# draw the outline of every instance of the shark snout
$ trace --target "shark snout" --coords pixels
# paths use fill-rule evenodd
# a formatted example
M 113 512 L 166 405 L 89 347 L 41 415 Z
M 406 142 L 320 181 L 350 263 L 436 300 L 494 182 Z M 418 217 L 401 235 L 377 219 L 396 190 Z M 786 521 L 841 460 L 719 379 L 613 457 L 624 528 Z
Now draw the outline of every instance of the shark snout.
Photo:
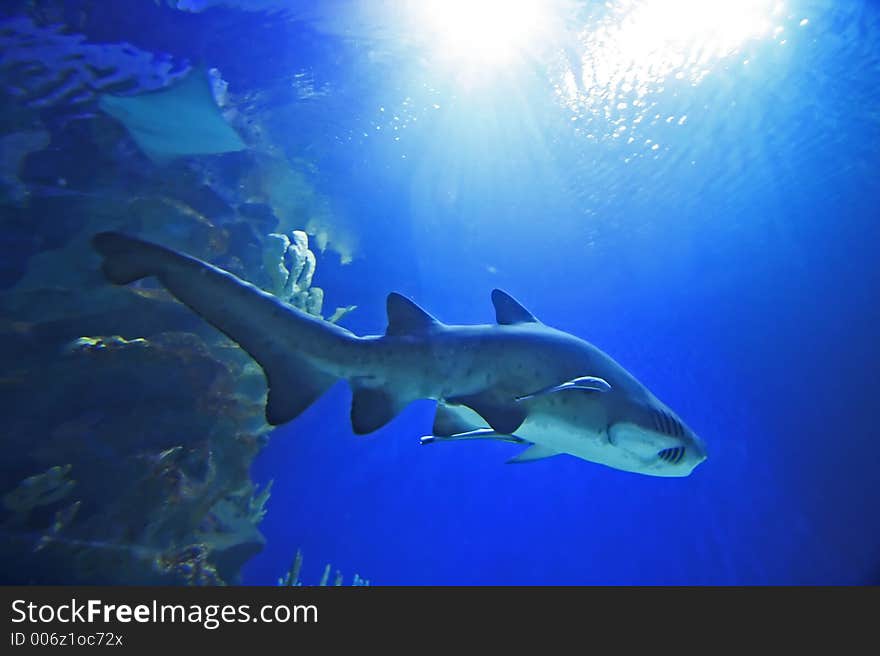
M 698 465 L 707 459 L 707 454 L 705 448 L 699 439 L 694 435 L 692 439 L 684 441 L 680 445 L 664 448 L 659 450 L 656 455 L 659 460 L 666 465 L 682 470 L 683 474 L 689 473 Z
M 647 425 L 631 422 L 618 422 L 609 427 L 608 433 L 609 441 L 614 447 L 629 453 L 631 458 L 639 462 L 639 470 L 643 473 L 657 476 L 678 477 L 687 476 L 701 463 L 707 459 L 707 452 L 702 440 L 677 419 L 671 422 L 665 418 Z
M 708 459 L 708 452 L 702 440 L 694 434 L 692 434 L 692 454 L 696 460 L 695 465 L 699 464 Z

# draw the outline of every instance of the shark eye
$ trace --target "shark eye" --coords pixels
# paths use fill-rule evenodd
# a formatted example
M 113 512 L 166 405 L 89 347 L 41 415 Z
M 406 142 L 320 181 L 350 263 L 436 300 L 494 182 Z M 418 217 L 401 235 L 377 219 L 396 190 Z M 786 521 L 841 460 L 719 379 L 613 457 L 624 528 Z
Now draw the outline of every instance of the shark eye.
M 657 454 L 660 459 L 671 464 L 678 464 L 684 458 L 686 451 L 686 447 L 674 447 L 661 450 Z

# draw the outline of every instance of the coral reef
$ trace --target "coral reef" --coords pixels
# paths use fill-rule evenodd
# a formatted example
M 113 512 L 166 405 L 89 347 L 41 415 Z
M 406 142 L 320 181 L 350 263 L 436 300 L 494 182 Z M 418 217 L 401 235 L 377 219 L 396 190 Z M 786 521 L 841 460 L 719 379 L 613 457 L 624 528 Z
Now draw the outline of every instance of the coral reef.
M 266 385 L 262 370 L 237 346 L 182 306 L 150 280 L 120 289 L 105 282 L 88 240 L 101 230 L 122 230 L 184 250 L 245 278 L 320 317 L 325 290 L 314 285 L 322 256 L 311 251 L 303 229 L 322 198 L 304 175 L 294 175 L 296 186 L 287 186 L 284 226 L 277 206 L 259 191 L 267 156 L 252 150 L 179 160 L 160 168 L 137 156 L 124 129 L 102 114 L 50 124 L 51 111 L 109 91 L 134 94 L 168 86 L 188 71 L 170 59 L 118 44 L 87 43 L 84 37 L 23 17 L 0 21 L 0 77 L 6 86 L 15 83 L 20 101 L 0 109 L 2 195 L 0 199 L 0 358 L 7 364 L 0 376 L 0 412 L 4 418 L 0 469 L 0 583 L 235 584 L 242 565 L 264 546 L 259 526 L 271 488 L 257 489 L 250 477 L 250 463 L 269 438 L 264 415 Z M 242 125 L 248 121 L 231 93 L 224 111 L 238 112 Z M 293 167 L 275 148 L 272 160 L 281 169 Z M 329 319 L 337 321 L 352 307 L 341 307 Z M 271 150 L 268 137 L 257 144 Z
M 89 44 L 82 34 L 66 34 L 64 25 L 41 26 L 25 15 L 0 21 L 0 49 L 4 54 L 0 64 L 0 71 L 6 92 L 19 99 L 30 107 L 41 108 L 63 103 L 74 104 L 90 101 L 98 93 L 132 94 L 161 89 L 184 76 L 190 68 L 186 63 L 177 63 L 170 57 L 143 51 L 129 44 Z
M 308 233 L 296 229 L 292 234 L 292 240 L 283 234 L 273 233 L 267 236 L 263 262 L 264 270 L 269 278 L 269 284 L 266 289 L 286 302 L 312 315 L 322 317 L 324 294 L 323 289 L 312 285 L 316 264 L 316 256 L 309 248 Z M 353 305 L 337 308 L 327 320 L 334 324 L 357 307 Z
M 158 555 L 155 560 L 155 565 L 157 569 L 175 579 L 181 580 L 188 585 L 222 585 L 224 582 L 220 577 L 216 569 L 208 560 L 209 552 L 205 545 L 198 544 L 188 546 L 180 550 Z
M 297 549 L 295 556 L 290 568 L 283 576 L 278 579 L 277 586 L 303 586 L 305 585 L 300 578 L 302 568 L 303 558 L 302 549 Z M 329 563 L 325 565 L 322 576 L 318 585 L 325 586 L 329 584 L 332 568 Z M 352 578 L 351 586 L 367 586 L 371 585 L 370 581 L 361 577 L 356 572 Z M 333 582 L 333 586 L 340 586 L 344 585 L 344 577 L 340 570 L 336 570 Z
M 13 450 L 35 464 L 62 457 L 70 463 L 27 478 L 3 497 L 8 516 L 2 527 L 11 536 L 2 549 L 6 558 L 33 560 L 33 565 L 65 563 L 66 581 L 218 582 L 235 580 L 239 566 L 262 547 L 263 539 L 257 529 L 269 490 L 257 491 L 249 481 L 248 466 L 268 431 L 262 419 L 263 380 L 231 346 L 222 355 L 194 333 L 157 333 L 148 339 L 113 336 L 81 337 L 66 343 L 48 358 L 36 351 L 16 363 L 26 368 L 8 390 L 3 410 L 13 434 L 22 436 Z M 178 553 L 189 550 L 206 562 L 183 577 Z M 77 380 L 89 381 L 84 394 L 73 394 L 69 386 Z M 143 299 L 142 304 L 155 306 L 159 301 Z M 27 400 L 42 397 L 41 404 Z
M 24 583 L 158 583 L 209 584 L 237 582 L 239 569 L 265 543 L 258 527 L 270 489 L 256 490 L 249 477 L 249 465 L 268 437 L 264 414 L 266 388 L 263 373 L 243 351 L 151 283 L 118 289 L 103 282 L 87 240 L 98 230 L 114 228 L 158 238 L 203 256 L 229 269 L 320 312 L 320 295 L 313 290 L 316 257 L 301 234 L 288 243 L 260 232 L 268 221 L 264 213 L 241 214 L 195 184 L 191 179 L 163 185 L 160 196 L 144 185 L 139 195 L 65 198 L 63 217 L 83 217 L 62 243 L 31 256 L 19 281 L 0 296 L 0 355 L 11 364 L 0 378 L 0 407 L 6 423 L 2 445 L 7 456 L 0 464 L 0 493 L 4 499 L 0 521 L 0 581 Z M 218 219 L 209 219 L 194 207 L 203 207 Z M 263 262 L 274 262 L 274 269 L 263 270 Z M 46 210 L 40 204 L 23 212 Z
M 41 150 L 49 144 L 49 133 L 40 129 L 16 132 L 0 136 L 0 198 L 11 203 L 20 204 L 26 197 L 28 192 L 27 187 L 18 177 L 18 172 L 22 162 L 29 153 Z
M 33 475 L 25 479 L 13 490 L 3 496 L 3 507 L 13 513 L 12 522 L 16 524 L 23 523 L 34 508 L 54 504 L 69 495 L 75 485 L 75 481 L 66 478 L 72 468 L 70 464 L 62 466 L 53 466 L 43 473 Z
M 181 11 L 193 13 L 199 13 L 207 10 L 213 7 L 230 7 L 239 8 L 248 11 L 262 11 L 268 9 L 277 9 L 283 6 L 277 0 L 153 0 L 158 4 L 163 4 L 167 6 Z
M 279 218 L 282 228 L 286 230 L 291 226 L 299 224 L 302 229 L 314 238 L 319 251 L 331 250 L 339 255 L 341 263 L 346 264 L 352 261 L 358 249 L 358 240 L 354 230 L 340 215 L 331 209 L 329 201 L 316 192 L 307 175 L 308 167 L 299 162 L 289 162 L 285 159 L 264 158 L 259 167 L 253 169 L 254 176 L 248 182 L 253 185 L 255 194 L 267 202 Z M 305 225 L 301 225 L 305 215 Z

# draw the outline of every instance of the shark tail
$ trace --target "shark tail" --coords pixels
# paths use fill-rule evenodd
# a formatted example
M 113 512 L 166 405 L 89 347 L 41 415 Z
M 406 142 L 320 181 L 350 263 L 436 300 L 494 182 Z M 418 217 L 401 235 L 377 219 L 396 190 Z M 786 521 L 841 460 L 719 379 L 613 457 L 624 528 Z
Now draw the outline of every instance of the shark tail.
M 157 255 L 153 249 L 165 250 L 158 246 L 117 233 L 105 232 L 95 236 L 92 242 L 95 249 L 105 258 L 101 268 L 105 276 L 110 282 L 119 285 L 124 285 L 149 276 L 155 273 L 155 259 Z
M 305 344 L 315 349 L 354 338 L 348 331 L 306 314 L 231 274 L 202 261 L 167 248 L 120 233 L 104 232 L 93 237 L 93 247 L 105 258 L 101 268 L 108 280 L 115 284 L 126 284 L 154 275 L 172 295 L 226 335 L 252 356 L 263 369 L 269 388 L 266 409 L 266 420 L 271 425 L 286 423 L 301 413 L 336 382 L 337 378 L 315 366 L 303 351 Z

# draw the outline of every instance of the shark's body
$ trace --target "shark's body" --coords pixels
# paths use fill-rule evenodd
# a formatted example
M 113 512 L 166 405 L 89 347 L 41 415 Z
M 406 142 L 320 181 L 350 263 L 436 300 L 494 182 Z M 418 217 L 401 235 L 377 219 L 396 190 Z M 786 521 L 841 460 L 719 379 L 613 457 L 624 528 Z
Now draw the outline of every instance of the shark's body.
M 404 297 L 393 293 L 387 298 L 388 326 L 385 335 L 360 337 L 342 328 L 306 314 L 230 274 L 204 262 L 160 246 L 115 233 L 96 235 L 95 247 L 105 258 L 103 270 L 112 283 L 123 284 L 154 275 L 172 294 L 243 347 L 263 367 L 269 386 L 266 415 L 273 426 L 292 420 L 341 377 L 349 381 L 353 391 L 351 416 L 354 432 L 364 434 L 381 428 L 415 399 L 435 399 L 439 402 L 432 435 L 422 441 L 495 439 L 531 445 L 512 462 L 525 462 L 564 453 L 619 469 L 657 476 L 687 476 L 705 457 L 705 450 L 695 434 L 628 372 L 598 348 L 570 334 L 545 326 L 503 291 L 492 292 L 498 325 L 448 325 L 440 322 Z

